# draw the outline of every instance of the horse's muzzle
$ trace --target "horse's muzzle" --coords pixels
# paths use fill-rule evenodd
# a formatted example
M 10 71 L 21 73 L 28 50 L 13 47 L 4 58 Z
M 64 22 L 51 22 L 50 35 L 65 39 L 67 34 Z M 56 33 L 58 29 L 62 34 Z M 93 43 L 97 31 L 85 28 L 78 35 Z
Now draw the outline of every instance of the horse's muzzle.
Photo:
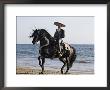
M 32 40 L 33 46 L 35 44 L 34 40 L 33 42 Z

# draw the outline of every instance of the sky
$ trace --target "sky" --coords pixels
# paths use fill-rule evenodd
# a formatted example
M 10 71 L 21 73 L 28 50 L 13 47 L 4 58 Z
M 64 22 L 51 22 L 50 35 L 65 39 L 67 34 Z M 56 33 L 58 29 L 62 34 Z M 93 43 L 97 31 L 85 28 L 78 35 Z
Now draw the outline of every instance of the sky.
M 87 16 L 89 17 L 85 16 L 80 17 L 78 16 L 40 16 L 42 17 L 38 16 L 17 16 L 16 19 L 17 17 L 16 21 L 17 19 L 16 23 L 17 27 L 17 44 L 32 44 L 32 39 L 28 38 L 30 37 L 27 37 L 31 35 L 33 31 L 31 30 L 36 28 L 39 29 L 46 29 L 53 37 L 54 35 L 54 34 L 57 28 L 58 27 L 54 25 L 54 22 L 58 22 L 62 23 L 66 25 L 66 27 L 61 28 L 65 30 L 65 38 L 63 38 L 63 41 L 70 44 L 94 44 L 94 17 L 92 16 Z

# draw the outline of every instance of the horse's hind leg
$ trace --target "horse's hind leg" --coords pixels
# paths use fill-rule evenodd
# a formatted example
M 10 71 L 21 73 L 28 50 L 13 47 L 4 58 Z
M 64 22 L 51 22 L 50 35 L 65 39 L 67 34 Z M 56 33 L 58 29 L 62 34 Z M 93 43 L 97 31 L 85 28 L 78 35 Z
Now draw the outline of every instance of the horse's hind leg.
M 66 72 L 64 73 L 67 74 L 68 73 L 69 67 L 69 63 L 68 58 L 66 58 L 67 68 Z
M 62 61 L 64 64 L 61 69 L 61 73 L 63 74 L 63 70 L 66 64 L 66 62 L 62 59 L 59 60 Z
M 63 70 L 66 64 L 64 61 L 64 64 L 61 69 L 61 73 L 63 74 Z

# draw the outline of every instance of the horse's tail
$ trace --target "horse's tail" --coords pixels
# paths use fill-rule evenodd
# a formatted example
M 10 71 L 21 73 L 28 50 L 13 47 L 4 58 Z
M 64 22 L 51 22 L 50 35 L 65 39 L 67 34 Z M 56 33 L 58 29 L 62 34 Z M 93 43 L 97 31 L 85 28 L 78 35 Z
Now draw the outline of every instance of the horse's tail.
M 69 68 L 71 68 L 73 64 L 74 60 L 75 61 L 77 54 L 76 56 L 76 51 L 74 47 L 72 47 L 70 48 L 74 50 L 72 51 L 74 52 L 70 53 L 69 60 L 70 61 L 69 64 Z

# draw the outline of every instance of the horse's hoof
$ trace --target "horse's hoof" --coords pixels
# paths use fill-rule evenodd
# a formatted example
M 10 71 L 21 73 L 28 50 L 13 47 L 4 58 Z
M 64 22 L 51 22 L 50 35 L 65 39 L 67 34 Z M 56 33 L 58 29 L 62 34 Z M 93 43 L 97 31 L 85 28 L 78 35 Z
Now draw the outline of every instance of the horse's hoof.
M 38 73 L 41 74 L 43 74 L 43 72 Z
M 63 73 L 66 74 L 68 74 L 68 72 Z
M 61 74 L 63 74 L 63 71 L 61 71 Z

